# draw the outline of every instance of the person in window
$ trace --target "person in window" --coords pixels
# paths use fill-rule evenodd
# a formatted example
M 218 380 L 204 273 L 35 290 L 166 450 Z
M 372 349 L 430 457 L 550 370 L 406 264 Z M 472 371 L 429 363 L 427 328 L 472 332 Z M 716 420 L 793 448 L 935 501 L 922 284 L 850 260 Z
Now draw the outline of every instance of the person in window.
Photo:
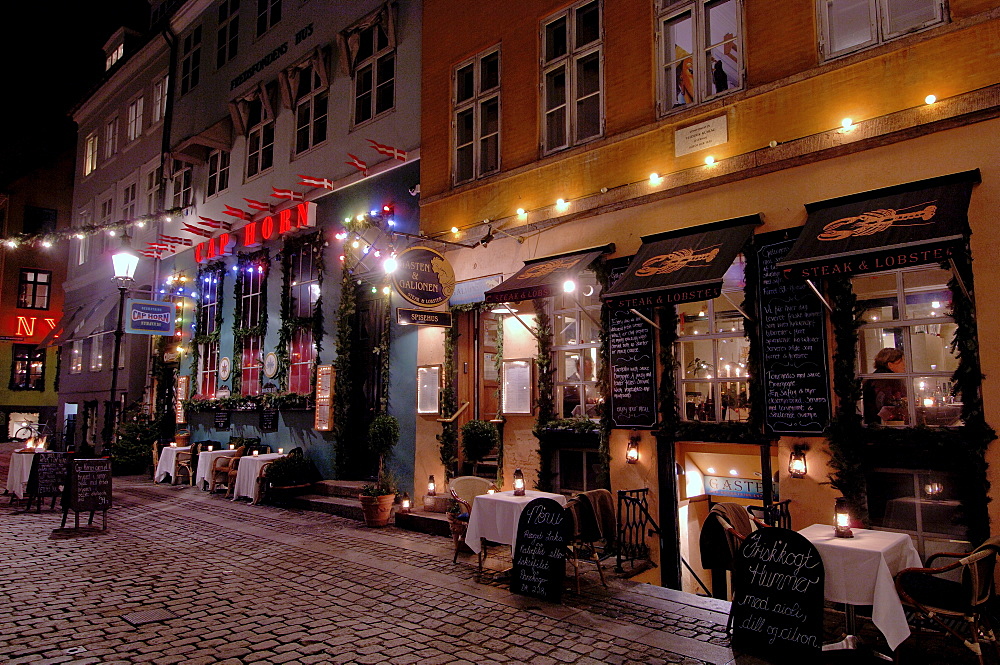
M 862 388 L 863 417 L 866 424 L 906 424 L 908 420 L 905 383 L 902 379 L 873 378 L 864 380 Z M 874 360 L 874 374 L 892 373 L 900 373 L 905 371 L 905 362 L 902 351 L 895 348 L 887 347 L 878 352 Z
M 724 92 L 728 89 L 728 76 L 724 70 L 723 62 L 720 60 L 716 60 L 713 67 L 713 80 L 716 94 Z

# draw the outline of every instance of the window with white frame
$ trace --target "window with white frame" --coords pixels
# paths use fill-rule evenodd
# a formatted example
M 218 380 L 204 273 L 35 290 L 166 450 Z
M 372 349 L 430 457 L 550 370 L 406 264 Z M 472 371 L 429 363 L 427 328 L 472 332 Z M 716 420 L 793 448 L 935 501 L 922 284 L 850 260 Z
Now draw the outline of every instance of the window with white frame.
M 945 22 L 947 17 L 944 11 L 944 3 L 939 0 L 817 0 L 820 29 L 820 51 L 824 58 L 833 58 L 894 39 L 903 35 Z
M 221 292 L 219 286 L 220 275 L 218 271 L 207 271 L 202 274 L 200 287 L 201 303 L 197 323 L 197 331 L 199 336 L 212 336 L 218 329 L 219 320 L 218 315 L 221 304 L 220 298 Z M 202 344 L 200 351 L 200 364 L 199 387 L 198 392 L 205 398 L 215 397 L 218 381 L 219 347 L 218 341 L 208 341 Z
M 254 328 L 260 323 L 262 315 L 262 294 L 266 284 L 267 269 L 263 262 L 247 261 L 239 264 L 244 273 L 240 282 L 241 286 L 238 295 L 240 299 L 241 323 L 242 328 Z M 262 354 L 262 335 L 248 335 L 243 338 L 241 353 L 241 395 L 259 395 L 261 390 Z
M 192 204 L 192 175 L 193 169 L 191 164 L 178 160 L 173 160 L 172 193 L 172 203 L 174 208 L 183 208 Z
M 137 183 L 133 182 L 122 187 L 122 219 L 134 219 L 136 215 Z
M 556 408 L 562 418 L 596 418 L 599 400 L 597 377 L 600 342 L 600 288 L 593 272 L 582 272 L 576 280 L 576 290 L 571 293 L 560 294 L 552 299 L 553 344 L 552 348 L 555 371 L 554 387 L 556 399 Z
M 21 268 L 18 287 L 18 308 L 27 309 L 39 309 L 44 310 L 49 308 L 49 302 L 51 283 L 51 271 L 28 268 Z
M 161 185 L 163 178 L 163 170 L 161 165 L 147 173 L 145 182 L 146 188 L 146 213 L 151 214 L 160 208 L 160 202 L 159 198 Z
M 320 296 L 319 272 L 312 243 L 304 243 L 301 247 L 289 256 L 289 296 L 291 305 L 290 312 L 291 316 L 297 319 L 312 318 L 315 314 L 315 308 Z M 316 354 L 312 328 L 308 326 L 298 326 L 295 331 L 289 345 L 289 392 L 306 393 L 311 392 L 312 373 Z
M 109 159 L 117 153 L 118 149 L 118 140 L 119 120 L 118 116 L 114 116 L 111 120 L 107 122 L 105 128 L 104 151 L 104 159 Z
M 166 110 L 167 96 L 168 76 L 164 76 L 153 83 L 152 98 L 153 103 L 152 114 L 152 123 L 158 122 L 164 118 Z
M 322 84 L 321 76 L 312 66 L 304 68 L 298 72 L 295 108 L 296 108 L 296 124 L 295 153 L 301 153 L 325 141 L 327 137 L 329 99 L 328 88 Z
M 206 195 L 210 197 L 218 193 L 226 190 L 229 186 L 230 152 L 222 150 L 214 150 L 209 154 L 208 165 L 208 176 L 206 190 Z
M 84 347 L 83 340 L 74 340 L 71 347 L 70 370 L 70 374 L 79 374 L 82 372 L 83 362 L 83 349 Z
M 106 58 L 106 70 L 110 70 L 112 66 L 118 62 L 123 56 L 124 52 L 124 43 L 118 45 L 116 49 L 109 54 Z
M 582 3 L 578 3 L 544 21 L 541 29 L 542 49 L 542 73 L 543 151 L 548 152 L 572 146 L 600 136 L 603 131 L 603 64 L 601 6 L 600 0 L 592 0 Z
M 915 425 L 944 426 L 961 426 L 962 396 L 955 392 L 952 376 L 958 366 L 958 358 L 951 344 L 958 326 L 951 316 L 952 296 L 948 284 L 952 273 L 934 266 L 860 276 L 851 279 L 863 322 L 858 332 L 858 375 L 862 380 L 862 413 L 864 421 L 870 425 L 911 426 Z
M 89 370 L 92 372 L 100 372 L 103 368 L 103 350 L 104 334 L 100 334 L 90 337 L 90 355 Z
M 239 0 L 222 0 L 219 5 L 218 10 L 217 57 L 217 68 L 221 68 L 225 63 L 235 58 L 238 51 L 239 21 Z
M 358 43 L 355 55 L 354 86 L 354 124 L 358 125 L 392 109 L 394 105 L 395 49 L 384 26 L 379 21 L 358 32 Z
M 127 140 L 131 142 L 137 139 L 141 136 L 143 127 L 143 110 L 144 98 L 140 97 L 129 104 L 127 112 Z
M 182 40 L 181 79 L 181 95 L 185 94 L 198 84 L 200 76 L 201 26 L 198 26 Z
M 456 184 L 497 172 L 499 168 L 500 112 L 500 50 L 492 49 L 456 67 L 453 77 L 454 134 L 453 175 Z
M 97 134 L 91 134 L 86 137 L 85 146 L 83 172 L 85 176 L 90 174 L 97 168 L 98 150 L 98 138 Z
M 699 103 L 742 87 L 742 0 L 696 0 L 692 2 L 678 2 L 674 0 L 663 0 L 658 20 L 661 74 L 659 83 L 661 113 Z
M 744 318 L 733 303 L 741 303 L 744 297 L 744 260 L 741 254 L 724 276 L 721 296 L 712 300 L 698 301 L 676 305 L 678 320 L 678 336 L 675 355 L 678 366 L 679 396 L 682 404 L 681 416 L 684 420 L 714 422 L 732 421 L 745 422 L 749 415 L 749 377 L 747 373 L 749 342 L 744 331 Z
M 247 160 L 247 177 L 250 178 L 269 169 L 273 166 L 274 139 L 274 121 L 265 112 L 263 103 L 259 98 L 250 102 L 248 107 Z
M 89 259 L 89 236 L 81 231 L 74 236 L 77 243 L 76 260 L 76 265 L 83 265 Z M 91 212 L 88 210 L 81 210 L 78 214 L 78 227 L 82 227 L 89 226 L 91 222 Z
M 264 34 L 269 29 L 277 24 L 281 20 L 282 0 L 257 0 L 257 10 L 256 33 L 258 37 Z

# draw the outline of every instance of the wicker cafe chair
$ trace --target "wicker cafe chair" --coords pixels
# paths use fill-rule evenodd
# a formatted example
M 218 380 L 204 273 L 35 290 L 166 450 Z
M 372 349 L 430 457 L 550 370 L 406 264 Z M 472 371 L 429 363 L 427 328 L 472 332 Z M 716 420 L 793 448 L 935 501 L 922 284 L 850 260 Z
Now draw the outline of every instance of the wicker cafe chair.
M 242 445 L 234 451 L 232 455 L 222 456 L 215 458 L 210 474 L 210 485 L 209 489 L 210 493 L 215 491 L 216 485 L 221 481 L 229 487 L 230 469 L 236 469 L 237 461 L 243 454 L 245 449 Z
M 909 568 L 901 571 L 894 577 L 897 592 L 904 606 L 914 611 L 917 616 L 934 621 L 937 625 L 959 640 L 977 656 L 980 665 L 984 663 L 981 642 L 996 643 L 992 622 L 995 600 L 994 571 L 998 552 L 1000 552 L 1000 536 L 988 540 L 971 553 L 937 553 L 928 558 L 925 568 Z M 941 617 L 963 620 L 968 624 L 969 638 L 964 636 Z M 961 581 L 954 581 L 941 577 L 952 571 L 961 571 Z M 936 567 L 932 565 L 938 558 L 954 560 L 947 565 Z
M 449 492 L 453 499 L 462 507 L 463 511 L 456 515 L 449 516 L 449 522 L 453 539 L 454 549 L 453 563 L 457 563 L 457 556 L 464 542 L 474 502 L 476 496 L 486 494 L 491 484 L 490 480 L 475 476 L 462 476 L 452 480 L 449 484 Z M 484 540 L 481 551 L 478 556 L 479 572 L 482 573 L 483 564 L 486 554 L 487 541 Z
M 178 451 L 175 457 L 174 469 L 172 475 L 172 484 L 176 485 L 179 481 L 181 472 L 185 473 L 187 477 L 186 482 L 192 486 L 195 484 L 195 472 L 197 469 L 197 456 L 205 442 L 193 442 L 188 451 Z

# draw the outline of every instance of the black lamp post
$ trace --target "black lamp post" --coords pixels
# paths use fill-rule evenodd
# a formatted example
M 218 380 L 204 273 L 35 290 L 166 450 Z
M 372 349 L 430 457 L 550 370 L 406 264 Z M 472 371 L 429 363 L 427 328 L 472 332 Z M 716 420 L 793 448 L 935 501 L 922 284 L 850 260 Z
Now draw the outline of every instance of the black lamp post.
M 114 342 L 112 374 L 109 405 L 106 414 L 106 422 L 103 454 L 109 454 L 111 443 L 117 423 L 117 388 L 121 346 L 122 339 L 124 335 L 124 319 L 125 301 L 128 289 L 133 282 L 139 259 L 138 255 L 130 248 L 128 235 L 123 237 L 122 247 L 112 256 L 114 271 L 114 279 L 119 290 L 119 303 L 117 323 L 114 335 Z

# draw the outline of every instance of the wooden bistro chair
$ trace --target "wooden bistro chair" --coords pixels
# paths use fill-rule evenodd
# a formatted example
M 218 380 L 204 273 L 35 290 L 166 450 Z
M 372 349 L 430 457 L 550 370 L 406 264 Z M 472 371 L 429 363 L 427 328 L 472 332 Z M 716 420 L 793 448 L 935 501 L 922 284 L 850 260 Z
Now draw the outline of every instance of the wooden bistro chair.
M 492 482 L 487 479 L 475 476 L 463 476 L 453 479 L 449 484 L 449 492 L 451 496 L 462 508 L 462 512 L 449 518 L 454 547 L 453 563 L 457 563 L 457 556 L 465 540 L 473 504 L 476 496 L 486 494 Z M 486 551 L 486 541 L 484 541 L 483 546 L 478 558 L 479 570 L 481 575 Z
M 937 553 L 928 558 L 925 568 L 906 568 L 895 575 L 896 590 L 905 608 L 912 610 L 918 617 L 933 621 L 941 628 L 960 641 L 977 656 L 979 663 L 983 665 L 982 642 L 992 642 L 996 648 L 996 639 L 991 620 L 995 594 L 994 571 L 1000 544 L 1000 537 L 993 537 L 970 553 Z M 966 622 L 970 636 L 965 637 L 943 618 Z M 961 571 L 961 581 L 954 581 L 942 577 L 953 571 Z M 937 568 L 932 565 L 939 558 L 953 561 Z
M 214 493 L 217 484 L 221 481 L 227 485 L 227 490 L 231 490 L 230 471 L 237 469 L 238 460 L 244 453 L 245 448 L 241 446 L 235 450 L 233 455 L 215 457 L 210 474 L 210 483 L 209 492 Z M 235 473 L 232 478 L 235 480 Z
M 613 555 L 615 549 L 617 534 L 617 522 L 613 496 L 606 488 L 584 492 L 567 502 L 565 513 L 570 520 L 571 530 L 567 548 L 567 560 L 573 568 L 577 592 L 580 593 L 580 572 L 581 559 L 595 564 L 603 587 L 608 587 L 600 561 Z
M 192 486 L 195 484 L 195 473 L 197 469 L 197 457 L 204 442 L 195 442 L 190 444 L 189 451 L 178 451 L 175 457 L 174 467 L 171 481 L 174 485 L 178 484 L 182 473 L 186 474 L 186 482 Z

